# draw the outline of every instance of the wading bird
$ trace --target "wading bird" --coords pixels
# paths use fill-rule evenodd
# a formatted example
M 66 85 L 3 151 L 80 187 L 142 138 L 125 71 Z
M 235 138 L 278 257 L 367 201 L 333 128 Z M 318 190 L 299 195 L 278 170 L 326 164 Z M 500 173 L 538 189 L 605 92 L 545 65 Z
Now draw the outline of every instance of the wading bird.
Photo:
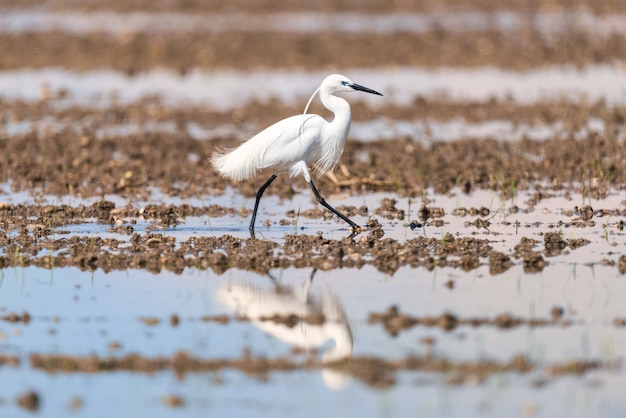
M 334 74 L 326 77 L 320 86 L 313 94 L 309 100 L 302 115 L 296 115 L 282 120 L 265 129 L 236 148 L 215 153 L 211 159 L 213 166 L 221 176 L 237 181 L 250 179 L 263 169 L 273 169 L 274 173 L 258 190 L 249 228 L 253 237 L 256 217 L 260 200 L 264 192 L 280 173 L 287 171 L 291 177 L 301 174 L 309 185 L 319 203 L 350 225 L 353 230 L 360 230 L 359 226 L 334 208 L 320 195 L 311 178 L 309 166 L 320 176 L 335 168 L 344 149 L 351 122 L 351 108 L 347 101 L 335 94 L 343 92 L 361 91 L 382 96 L 381 93 L 354 83 L 345 76 Z M 308 108 L 317 93 L 319 93 L 322 104 L 335 115 L 331 122 L 318 115 L 307 115 Z

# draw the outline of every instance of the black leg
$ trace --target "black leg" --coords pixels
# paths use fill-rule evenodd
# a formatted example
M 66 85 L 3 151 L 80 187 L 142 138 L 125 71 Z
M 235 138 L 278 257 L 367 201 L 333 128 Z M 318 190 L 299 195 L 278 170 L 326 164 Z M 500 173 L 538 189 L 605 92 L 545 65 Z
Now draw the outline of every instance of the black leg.
M 256 197 L 255 204 L 253 212 L 251 221 L 249 226 L 249 230 L 251 231 L 253 238 L 255 234 L 253 234 L 256 217 L 259 204 L 261 198 L 264 192 L 269 185 L 275 180 L 277 176 L 274 173 L 258 191 Z
M 358 229 L 361 228 L 347 217 L 335 209 L 325 201 L 325 200 L 319 193 L 311 179 L 309 183 L 309 184 L 318 202 L 332 212 L 350 225 L 352 229 Z

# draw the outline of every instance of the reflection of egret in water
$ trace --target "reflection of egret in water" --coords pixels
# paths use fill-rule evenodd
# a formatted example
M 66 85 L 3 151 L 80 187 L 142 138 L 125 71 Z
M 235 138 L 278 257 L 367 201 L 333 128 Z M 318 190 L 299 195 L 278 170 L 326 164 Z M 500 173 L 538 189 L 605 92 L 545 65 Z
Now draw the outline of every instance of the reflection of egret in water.
M 310 287 L 315 273 L 315 269 L 301 288 L 287 286 L 275 283 L 274 287 L 266 288 L 247 282 L 228 282 L 218 288 L 216 295 L 217 299 L 236 313 L 246 317 L 257 327 L 279 339 L 293 345 L 307 349 L 312 349 L 320 347 L 330 340 L 334 340 L 335 346 L 326 350 L 322 356 L 322 361 L 326 363 L 340 360 L 352 355 L 353 342 L 351 330 L 339 299 L 326 286 L 319 298 L 310 294 Z M 324 369 L 324 379 L 327 385 L 333 388 L 343 387 L 346 378 L 338 372 Z

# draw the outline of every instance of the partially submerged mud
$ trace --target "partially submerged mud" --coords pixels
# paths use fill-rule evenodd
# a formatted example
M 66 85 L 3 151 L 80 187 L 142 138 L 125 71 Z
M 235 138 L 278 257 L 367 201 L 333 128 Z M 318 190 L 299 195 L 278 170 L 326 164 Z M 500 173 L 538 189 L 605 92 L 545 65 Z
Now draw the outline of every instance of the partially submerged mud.
M 499 314 L 492 318 L 482 317 L 462 318 L 450 312 L 445 312 L 438 316 L 433 316 L 415 317 L 401 313 L 396 306 L 392 306 L 386 311 L 381 313 L 371 312 L 368 320 L 370 324 L 376 324 L 381 323 L 389 334 L 396 337 L 400 331 L 410 329 L 417 326 L 432 327 L 438 327 L 446 331 L 451 331 L 458 327 L 465 326 L 477 327 L 484 326 L 492 326 L 501 329 L 510 329 L 522 326 L 533 327 L 545 327 L 550 326 L 567 327 L 580 322 L 567 318 L 562 318 L 563 312 L 563 308 L 557 307 L 553 308 L 551 318 L 525 318 L 517 317 L 508 313 Z
M 41 401 L 40 395 L 34 391 L 28 391 L 18 397 L 16 401 L 19 407 L 31 411 L 36 411 L 39 409 Z
M 73 266 L 85 270 L 112 270 L 145 269 L 156 273 L 164 269 L 180 273 L 186 268 L 211 269 L 220 274 L 231 268 L 266 273 L 275 268 L 313 268 L 325 270 L 341 268 L 359 268 L 370 264 L 382 272 L 392 274 L 401 266 L 421 267 L 431 270 L 437 267 L 450 267 L 469 271 L 487 263 L 493 275 L 503 272 L 515 264 L 522 262 L 526 272 L 540 272 L 547 263 L 546 258 L 556 255 L 567 247 L 572 251 L 589 242 L 582 239 L 563 239 L 559 233 L 546 234 L 544 246 L 534 239 L 522 237 L 518 245 L 513 242 L 509 255 L 493 250 L 490 239 L 467 236 L 457 236 L 447 233 L 440 237 L 414 236 L 401 240 L 386 237 L 384 230 L 375 219 L 370 222 L 372 229 L 356 236 L 349 234 L 343 239 L 326 238 L 321 234 L 286 234 L 281 243 L 253 238 L 237 238 L 229 235 L 215 236 L 195 236 L 181 241 L 172 235 L 147 231 L 143 234 L 133 231 L 133 224 L 126 217 L 139 215 L 158 218 L 157 224 L 172 227 L 183 221 L 183 216 L 229 211 L 211 207 L 199 208 L 183 205 L 176 207 L 170 205 L 150 206 L 149 210 L 117 209 L 109 202 L 98 202 L 89 207 L 6 205 L 0 210 L 0 222 L 5 225 L 5 232 L 0 233 L 0 267 L 37 266 L 47 268 L 55 268 Z M 119 238 L 75 235 L 65 238 L 63 228 L 69 222 L 78 222 L 79 214 L 84 214 L 106 224 L 116 224 L 119 218 L 127 220 L 109 230 L 119 234 Z M 397 218 L 403 216 L 388 199 L 375 212 Z
M 330 363 L 324 363 L 310 356 L 302 359 L 292 356 L 271 358 L 255 356 L 246 351 L 241 357 L 235 358 L 203 359 L 192 356 L 185 352 L 179 352 L 169 357 L 148 357 L 135 354 L 129 354 L 122 357 L 76 356 L 32 353 L 29 357 L 31 367 L 49 373 L 103 373 L 121 371 L 129 371 L 143 373 L 153 373 L 168 370 L 180 375 L 207 372 L 219 373 L 220 371 L 234 369 L 256 378 L 266 379 L 270 373 L 331 369 L 357 379 L 373 387 L 383 388 L 395 385 L 395 373 L 402 371 L 438 373 L 444 375 L 444 381 L 449 384 L 474 384 L 483 382 L 492 375 L 503 373 L 527 373 L 542 369 L 548 378 L 570 374 L 580 375 L 590 370 L 615 368 L 612 364 L 589 360 L 572 360 L 565 363 L 557 363 L 541 365 L 533 363 L 521 355 L 513 358 L 508 362 L 486 360 L 462 362 L 435 356 L 420 356 L 414 355 L 399 359 L 385 359 L 374 357 L 352 357 Z
M 441 266 L 469 271 L 488 264 L 490 274 L 499 274 L 520 263 L 528 274 L 539 272 L 556 256 L 578 250 L 591 242 L 584 238 L 571 238 L 550 228 L 581 228 L 594 227 L 597 220 L 604 218 L 603 233 L 608 234 L 609 230 L 619 231 L 619 223 L 611 220 L 625 215 L 625 209 L 594 209 L 588 205 L 563 211 L 564 221 L 547 225 L 548 231 L 539 233 L 543 240 L 518 234 L 519 227 L 529 228 L 529 224 L 512 223 L 485 208 L 458 207 L 452 212 L 459 218 L 480 214 L 488 217 L 466 222 L 466 234 L 444 232 L 438 228 L 445 227 L 443 208 L 423 205 L 417 212 L 419 220 L 409 220 L 409 215 L 397 207 L 395 199 L 382 199 L 381 206 L 372 208 L 373 215 L 368 222 L 370 229 L 357 235 L 347 232 L 344 238 L 330 238 L 321 234 L 286 234 L 279 242 L 253 238 L 240 238 L 229 235 L 213 236 L 210 227 L 202 227 L 207 230 L 185 239 L 177 238 L 176 226 L 185 223 L 185 217 L 210 217 L 230 216 L 234 223 L 245 223 L 241 217 L 249 215 L 250 209 L 237 209 L 214 205 L 199 207 L 186 204 L 174 205 L 150 204 L 140 209 L 130 206 L 118 208 L 112 202 L 101 201 L 88 205 L 71 206 L 67 205 L 0 204 L 0 267 L 38 266 L 51 269 L 72 266 L 91 271 L 98 269 L 106 271 L 133 269 L 143 269 L 156 273 L 166 269 L 178 273 L 188 268 L 209 269 L 221 274 L 232 268 L 264 273 L 276 268 L 313 268 L 325 270 L 373 266 L 383 273 L 392 274 L 402 266 L 420 267 L 430 270 Z M 73 234 L 66 228 L 83 223 L 107 225 L 106 236 Z M 296 226 L 300 215 L 314 218 L 329 217 L 330 213 L 317 208 L 297 214 L 288 211 L 279 224 Z M 503 243 L 499 234 L 490 234 L 491 223 L 509 228 L 515 239 L 506 239 L 508 250 L 494 250 L 493 242 Z M 386 236 L 385 228 L 377 221 L 378 216 L 398 223 L 394 228 L 404 228 L 407 238 L 402 240 Z M 349 216 L 370 214 L 368 207 L 337 206 Z M 622 272 L 624 264 L 621 257 L 616 267 Z M 509 209 L 509 213 L 519 210 L 516 206 Z M 480 238 L 477 231 L 485 231 Z

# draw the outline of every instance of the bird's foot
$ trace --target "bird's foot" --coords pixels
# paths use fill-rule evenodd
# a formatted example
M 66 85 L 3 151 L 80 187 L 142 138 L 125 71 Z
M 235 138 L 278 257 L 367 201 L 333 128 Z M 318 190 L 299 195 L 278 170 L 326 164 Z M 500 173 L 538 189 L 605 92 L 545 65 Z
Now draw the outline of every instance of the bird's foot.
M 376 219 L 371 219 L 371 220 L 367 222 L 364 226 L 360 226 L 355 224 L 350 226 L 350 230 L 351 232 L 350 237 L 353 237 L 358 235 L 363 232 L 381 228 L 381 226 Z
M 349 238 L 350 237 L 352 238 L 369 229 L 369 226 L 367 225 L 363 226 L 355 225 L 357 224 L 353 225 L 349 228 L 350 232 Z

